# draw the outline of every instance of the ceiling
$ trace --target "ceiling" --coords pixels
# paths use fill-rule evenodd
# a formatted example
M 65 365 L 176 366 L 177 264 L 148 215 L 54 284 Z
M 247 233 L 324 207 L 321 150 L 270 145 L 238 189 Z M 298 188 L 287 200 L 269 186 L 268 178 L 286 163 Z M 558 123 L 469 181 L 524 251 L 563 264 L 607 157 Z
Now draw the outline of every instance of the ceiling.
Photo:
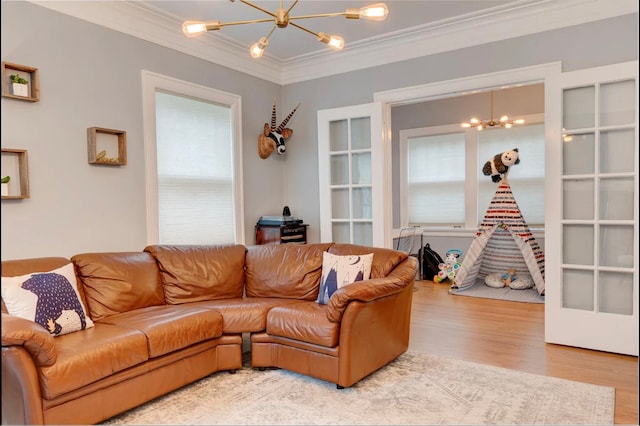
M 345 40 L 345 48 L 337 53 L 318 41 L 315 36 L 292 26 L 274 29 L 262 59 L 252 59 L 249 54 L 249 47 L 267 34 L 274 25 L 270 22 L 229 26 L 191 38 L 184 36 L 181 29 L 182 21 L 191 20 L 228 22 L 270 18 L 267 14 L 237 0 L 73 0 L 27 0 L 33 3 L 200 58 L 262 79 L 284 85 L 483 44 L 637 12 L 638 0 L 386 0 L 390 15 L 383 21 L 353 20 L 340 16 L 303 19 L 295 22 L 314 32 L 341 35 Z M 378 0 L 299 0 L 290 12 L 291 16 L 339 12 L 372 4 Z M 256 4 L 267 11 L 274 12 L 281 7 L 288 9 L 294 0 L 266 1 L 256 0 Z
M 294 21 L 316 33 L 321 32 L 332 35 L 341 35 L 345 40 L 345 47 L 352 45 L 360 45 L 409 31 L 414 27 L 420 27 L 437 22 L 444 22 L 469 18 L 474 15 L 492 13 L 524 3 L 520 0 L 430 0 L 412 1 L 386 0 L 389 14 L 385 21 L 353 20 L 341 16 L 304 19 Z M 230 22 L 270 18 L 267 14 L 237 0 L 187 1 L 158 1 L 150 0 L 139 2 L 141 6 L 163 13 L 180 21 L 190 20 Z M 315 36 L 290 25 L 285 28 L 276 28 L 270 38 L 265 54 L 280 61 L 287 61 L 316 52 L 321 53 L 330 50 L 328 46 L 318 41 Z M 266 35 L 274 26 L 274 22 L 265 22 L 224 27 L 220 30 L 210 32 L 206 35 L 225 39 L 246 46 L 246 56 L 250 46 Z M 359 8 L 377 1 L 344 0 L 340 1 L 299 0 L 290 11 L 291 17 L 316 14 L 343 12 L 348 8 Z M 290 0 L 283 1 L 253 1 L 256 5 L 273 13 L 280 8 L 288 9 L 294 2 Z

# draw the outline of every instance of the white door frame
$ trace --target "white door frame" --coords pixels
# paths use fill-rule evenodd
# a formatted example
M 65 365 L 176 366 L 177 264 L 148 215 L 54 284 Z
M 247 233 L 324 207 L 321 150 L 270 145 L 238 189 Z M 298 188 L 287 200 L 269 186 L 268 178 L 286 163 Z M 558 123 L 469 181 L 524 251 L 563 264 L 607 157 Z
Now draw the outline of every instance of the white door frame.
M 417 103 L 481 92 L 500 87 L 509 86 L 518 86 L 543 83 L 548 76 L 562 73 L 561 61 L 526 67 L 499 71 L 492 73 L 476 75 L 462 78 L 374 93 L 374 101 L 382 103 L 383 113 L 382 144 L 385 156 L 392 158 L 392 135 L 391 108 L 395 106 Z M 392 184 L 388 181 L 384 189 L 384 200 L 385 216 L 388 223 L 384 225 L 385 232 L 384 239 L 386 247 L 392 247 L 393 238 L 392 233 L 393 226 L 392 201 Z

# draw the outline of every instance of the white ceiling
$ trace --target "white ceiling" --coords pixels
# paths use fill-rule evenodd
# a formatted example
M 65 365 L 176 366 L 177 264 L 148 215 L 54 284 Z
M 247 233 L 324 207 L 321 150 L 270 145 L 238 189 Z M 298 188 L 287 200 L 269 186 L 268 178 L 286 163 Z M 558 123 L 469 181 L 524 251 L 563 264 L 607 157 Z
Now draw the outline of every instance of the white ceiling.
M 502 40 L 638 12 L 638 0 L 387 0 L 389 15 L 385 21 L 349 20 L 342 16 L 296 20 L 311 31 L 342 35 L 345 40 L 345 48 L 338 52 L 331 50 L 312 35 L 295 27 L 275 28 L 263 57 L 257 60 L 250 57 L 248 47 L 267 34 L 273 26 L 271 22 L 229 26 L 191 39 L 182 35 L 181 25 L 184 20 L 218 20 L 222 22 L 268 18 L 267 14 L 237 0 L 116 0 L 27 0 L 33 3 L 218 64 L 279 84 L 288 84 Z M 377 2 L 356 0 L 300 0 L 291 11 L 291 16 L 324 13 L 343 12 L 346 8 L 359 7 Z M 259 1 L 255 4 L 272 13 L 282 6 L 289 8 L 293 1 Z

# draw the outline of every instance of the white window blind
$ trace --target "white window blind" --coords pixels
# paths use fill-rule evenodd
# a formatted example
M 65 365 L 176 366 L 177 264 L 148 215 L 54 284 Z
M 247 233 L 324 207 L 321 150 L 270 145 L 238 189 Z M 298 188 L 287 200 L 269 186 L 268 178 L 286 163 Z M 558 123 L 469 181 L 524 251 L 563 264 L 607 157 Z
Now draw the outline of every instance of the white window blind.
M 159 244 L 215 244 L 234 243 L 235 237 L 233 190 L 233 157 L 231 113 L 229 108 L 205 101 L 156 91 L 156 128 Z
M 465 197 L 465 134 L 461 133 L 443 134 L 410 138 L 407 142 L 407 167 L 409 224 L 458 225 L 463 226 L 465 219 L 464 213 Z

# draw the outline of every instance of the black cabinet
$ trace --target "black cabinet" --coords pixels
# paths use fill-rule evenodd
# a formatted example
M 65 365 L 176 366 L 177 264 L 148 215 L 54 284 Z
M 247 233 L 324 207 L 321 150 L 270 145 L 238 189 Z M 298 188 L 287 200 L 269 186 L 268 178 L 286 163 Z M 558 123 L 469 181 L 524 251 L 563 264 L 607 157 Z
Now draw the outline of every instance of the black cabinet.
M 255 231 L 255 242 L 257 245 L 268 244 L 306 244 L 307 240 L 307 224 L 297 224 L 269 225 L 256 224 Z

